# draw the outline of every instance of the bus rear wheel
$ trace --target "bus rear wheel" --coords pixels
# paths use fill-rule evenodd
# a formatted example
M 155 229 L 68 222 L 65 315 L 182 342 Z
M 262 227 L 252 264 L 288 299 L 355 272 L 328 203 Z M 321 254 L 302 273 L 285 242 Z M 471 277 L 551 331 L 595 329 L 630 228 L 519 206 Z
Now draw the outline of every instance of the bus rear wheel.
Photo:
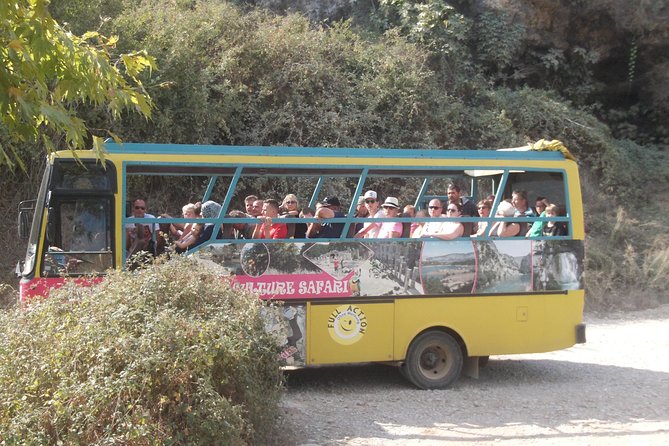
M 458 342 L 449 334 L 439 331 L 428 331 L 416 337 L 409 347 L 405 363 L 403 365 L 403 371 L 408 380 L 421 389 L 442 389 L 451 385 L 460 375 L 463 365 L 463 354 Z

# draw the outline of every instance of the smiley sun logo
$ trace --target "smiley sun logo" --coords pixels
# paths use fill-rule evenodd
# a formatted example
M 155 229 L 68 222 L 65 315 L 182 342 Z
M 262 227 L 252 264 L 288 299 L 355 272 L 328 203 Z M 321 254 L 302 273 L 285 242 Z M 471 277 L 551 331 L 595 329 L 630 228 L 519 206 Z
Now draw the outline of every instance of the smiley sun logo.
M 360 307 L 353 305 L 342 305 L 333 311 L 328 320 L 328 329 L 331 337 L 337 342 L 344 345 L 350 345 L 360 340 L 366 331 L 367 327 L 367 319 L 365 314 Z

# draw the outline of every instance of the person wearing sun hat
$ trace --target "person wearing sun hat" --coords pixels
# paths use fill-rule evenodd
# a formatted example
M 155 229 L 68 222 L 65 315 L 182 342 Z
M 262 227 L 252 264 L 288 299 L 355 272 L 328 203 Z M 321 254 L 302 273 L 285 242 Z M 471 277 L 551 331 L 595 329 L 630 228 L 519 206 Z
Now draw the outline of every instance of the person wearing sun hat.
M 397 238 L 401 236 L 403 227 L 401 222 L 383 222 L 381 225 L 378 238 Z M 384 213 L 384 218 L 398 218 L 400 208 L 398 199 L 395 197 L 387 197 L 383 204 L 381 206 Z

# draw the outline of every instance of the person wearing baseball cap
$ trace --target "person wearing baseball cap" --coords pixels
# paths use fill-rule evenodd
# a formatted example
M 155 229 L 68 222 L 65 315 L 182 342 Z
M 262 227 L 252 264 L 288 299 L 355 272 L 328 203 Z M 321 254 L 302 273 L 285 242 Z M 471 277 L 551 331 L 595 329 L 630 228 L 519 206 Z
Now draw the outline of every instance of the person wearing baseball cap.
M 316 210 L 315 217 L 321 221 L 325 220 L 327 221 L 320 223 L 310 223 L 307 230 L 307 238 L 338 238 L 340 237 L 344 227 L 344 223 L 340 222 L 335 222 L 333 223 L 326 220 L 334 218 L 341 218 L 347 216 L 342 212 L 340 210 L 341 204 L 337 196 L 328 196 L 321 202 L 322 206 Z
M 383 218 L 385 215 L 383 211 L 379 209 L 378 196 L 376 192 L 372 190 L 370 190 L 364 193 L 365 207 L 366 207 L 370 218 Z M 357 232 L 354 237 L 359 238 L 363 237 L 368 238 L 377 238 L 380 230 L 380 225 L 370 222 L 364 224 L 362 229 Z

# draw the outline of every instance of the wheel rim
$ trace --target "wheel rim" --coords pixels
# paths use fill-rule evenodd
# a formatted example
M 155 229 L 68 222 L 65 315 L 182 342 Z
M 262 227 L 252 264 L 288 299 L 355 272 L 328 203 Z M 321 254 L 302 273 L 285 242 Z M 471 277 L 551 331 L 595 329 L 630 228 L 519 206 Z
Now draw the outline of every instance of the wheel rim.
M 436 380 L 444 378 L 448 373 L 450 369 L 452 361 L 451 359 L 444 349 L 437 345 L 433 345 L 426 348 L 420 355 L 419 368 L 422 375 L 426 378 Z

